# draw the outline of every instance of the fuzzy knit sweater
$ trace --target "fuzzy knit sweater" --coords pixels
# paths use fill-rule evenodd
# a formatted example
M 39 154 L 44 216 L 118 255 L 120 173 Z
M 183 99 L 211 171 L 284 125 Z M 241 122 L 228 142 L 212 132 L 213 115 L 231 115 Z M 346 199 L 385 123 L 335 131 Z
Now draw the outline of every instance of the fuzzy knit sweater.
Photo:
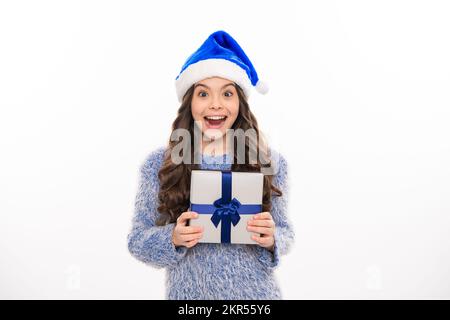
M 135 202 L 135 207 L 131 230 L 128 235 L 128 249 L 135 258 L 152 267 L 166 269 L 166 299 L 175 300 L 271 300 L 282 299 L 281 291 L 277 282 L 273 271 L 279 264 L 281 255 L 286 254 L 294 240 L 294 232 L 287 216 L 288 181 L 286 160 L 280 154 L 271 151 L 278 156 L 271 159 L 279 166 L 272 183 L 284 193 L 281 197 L 273 196 L 271 214 L 276 225 L 275 230 L 275 244 L 273 252 L 258 245 L 240 244 L 223 244 L 199 243 L 192 248 L 180 247 L 175 247 L 172 241 L 172 233 L 176 223 L 171 223 L 164 226 L 156 226 L 155 222 L 157 215 L 159 184 L 158 173 L 163 161 L 165 147 L 160 147 L 149 154 L 140 168 L 140 179 Z M 226 154 L 218 156 L 203 156 L 201 169 L 220 170 L 231 170 L 231 158 Z

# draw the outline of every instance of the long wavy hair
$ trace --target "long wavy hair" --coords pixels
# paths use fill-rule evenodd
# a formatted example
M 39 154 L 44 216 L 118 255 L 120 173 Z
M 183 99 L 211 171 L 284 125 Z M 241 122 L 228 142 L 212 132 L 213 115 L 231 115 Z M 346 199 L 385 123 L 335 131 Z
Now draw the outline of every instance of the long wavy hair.
M 191 152 L 191 159 L 190 163 L 183 163 L 176 164 L 172 162 L 171 157 L 172 150 L 179 142 L 169 140 L 168 147 L 165 151 L 163 163 L 158 173 L 160 187 L 158 196 L 159 202 L 158 210 L 159 215 L 156 221 L 156 225 L 161 226 L 175 222 L 180 215 L 189 209 L 191 170 L 200 169 L 199 164 L 194 163 L 194 152 Z M 271 167 L 271 161 L 267 146 L 257 143 L 265 140 L 261 137 L 256 118 L 250 110 L 247 98 L 239 85 L 234 84 L 238 94 L 239 100 L 239 113 L 231 129 L 242 129 L 244 132 L 249 129 L 254 129 L 256 136 L 256 141 L 250 137 L 245 139 L 245 163 L 238 163 L 237 158 L 237 153 L 236 140 L 233 141 L 234 146 L 234 160 L 231 166 L 231 171 L 254 172 L 260 172 L 262 167 Z M 189 131 L 190 137 L 194 137 L 194 127 L 195 125 L 191 110 L 191 105 L 194 89 L 194 84 L 187 91 L 184 96 L 181 105 L 178 110 L 177 116 L 172 125 L 172 131 L 178 129 L 185 129 Z M 263 212 L 271 210 L 271 202 L 272 196 L 282 196 L 282 191 L 272 184 L 273 175 L 264 174 L 262 208 Z M 259 153 L 252 153 L 259 155 L 255 164 L 250 164 L 249 157 L 250 152 L 256 151 Z M 195 150 L 194 145 L 194 139 L 191 139 L 191 150 Z

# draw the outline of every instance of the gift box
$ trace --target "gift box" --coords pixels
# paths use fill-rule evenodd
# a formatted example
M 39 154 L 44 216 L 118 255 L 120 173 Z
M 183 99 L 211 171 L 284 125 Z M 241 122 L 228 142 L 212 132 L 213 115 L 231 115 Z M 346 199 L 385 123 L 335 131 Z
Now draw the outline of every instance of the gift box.
M 263 174 L 259 172 L 239 172 L 207 170 L 192 170 L 190 190 L 190 211 L 194 211 L 198 213 L 199 217 L 195 219 L 191 219 L 189 225 L 194 226 L 204 226 L 203 238 L 198 241 L 205 243 L 223 243 L 258 244 L 251 237 L 254 233 L 247 231 L 247 221 L 251 219 L 253 215 L 262 212 L 263 184 Z

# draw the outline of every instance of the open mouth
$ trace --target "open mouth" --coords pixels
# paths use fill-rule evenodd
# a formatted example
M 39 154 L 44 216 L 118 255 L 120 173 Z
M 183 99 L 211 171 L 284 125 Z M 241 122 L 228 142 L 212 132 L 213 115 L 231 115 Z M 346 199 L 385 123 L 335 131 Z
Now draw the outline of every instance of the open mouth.
M 220 128 L 224 123 L 227 118 L 227 116 L 205 116 L 204 118 L 208 127 L 211 128 Z

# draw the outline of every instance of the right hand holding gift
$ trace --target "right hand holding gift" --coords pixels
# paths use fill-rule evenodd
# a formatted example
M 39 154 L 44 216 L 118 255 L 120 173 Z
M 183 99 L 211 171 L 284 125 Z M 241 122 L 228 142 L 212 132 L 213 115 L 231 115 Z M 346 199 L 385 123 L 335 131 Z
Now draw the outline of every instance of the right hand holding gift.
M 198 217 L 198 213 L 191 211 L 186 211 L 181 214 L 177 219 L 176 225 L 173 231 L 172 237 L 172 241 L 175 247 L 184 246 L 188 248 L 195 246 L 203 235 L 203 227 L 199 226 L 186 226 L 188 219 L 194 219 Z

